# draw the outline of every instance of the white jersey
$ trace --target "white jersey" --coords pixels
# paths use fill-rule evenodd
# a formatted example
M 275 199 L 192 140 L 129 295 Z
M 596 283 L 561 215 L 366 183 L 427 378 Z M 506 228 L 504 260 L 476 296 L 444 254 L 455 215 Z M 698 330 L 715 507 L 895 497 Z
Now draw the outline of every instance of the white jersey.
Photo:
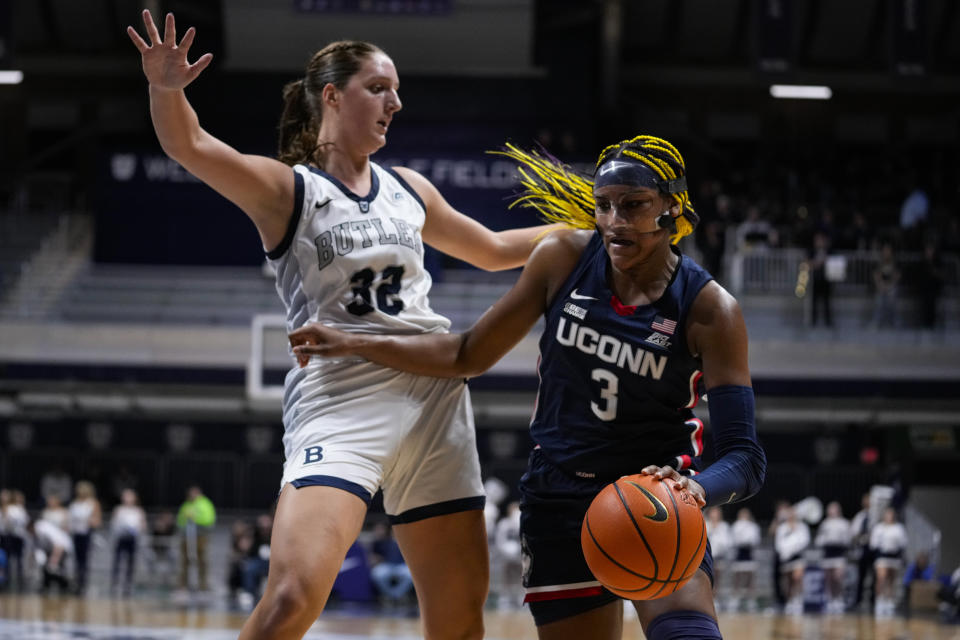
M 113 512 L 111 520 L 111 532 L 116 536 L 132 536 L 136 537 L 145 531 L 145 516 L 142 508 L 138 506 L 122 505 L 118 505 Z
M 56 508 L 47 508 L 42 511 L 40 519 L 50 522 L 65 531 L 69 531 L 69 513 L 67 509 L 62 507 Z
M 708 539 L 711 546 L 711 550 L 714 558 L 724 559 L 729 555 L 732 548 L 732 539 L 729 524 L 722 520 L 715 523 L 708 519 L 705 521 Z
M 905 550 L 908 544 L 908 540 L 906 530 L 902 524 L 897 522 L 889 524 L 881 522 L 872 527 L 870 538 L 870 547 L 879 553 L 884 554 L 896 554 Z
M 23 539 L 27 537 L 27 528 L 29 521 L 29 516 L 24 507 L 18 504 L 9 504 L 4 510 L 2 514 L 3 526 L 2 530 L 4 534 Z
M 419 196 L 397 173 L 371 162 L 371 190 L 365 197 L 354 194 L 335 178 L 317 168 L 295 165 L 295 207 L 287 233 L 280 245 L 268 253 L 268 259 L 276 271 L 277 290 L 286 308 L 288 332 L 312 321 L 350 332 L 405 334 L 448 331 L 451 322 L 430 308 L 427 295 L 433 281 L 424 266 L 421 233 L 427 212 Z M 283 423 L 288 427 L 304 418 L 291 412 L 302 394 L 292 392 L 295 387 L 317 384 L 315 378 L 344 360 L 315 359 L 307 369 L 294 367 L 287 376 Z
M 92 500 L 74 500 L 69 507 L 69 529 L 72 534 L 84 535 L 89 533 L 91 529 L 91 519 L 94 513 L 96 503 Z
M 761 531 L 759 525 L 755 522 L 751 520 L 743 520 L 737 519 L 731 526 L 731 536 L 734 547 L 759 547 L 761 540 Z
M 775 536 L 775 549 L 782 561 L 786 561 L 795 556 L 802 553 L 809 545 L 810 541 L 809 527 L 804 523 L 799 521 L 791 525 L 789 522 L 781 523 L 777 528 Z
M 60 527 L 48 520 L 41 519 L 36 521 L 34 528 L 34 537 L 36 545 L 40 548 L 49 553 L 56 547 L 59 547 L 67 553 L 73 553 L 74 549 L 72 538 Z
M 819 526 L 814 545 L 818 547 L 833 546 L 849 547 L 852 540 L 852 531 L 850 523 L 847 519 L 840 517 L 834 518 L 826 518 Z

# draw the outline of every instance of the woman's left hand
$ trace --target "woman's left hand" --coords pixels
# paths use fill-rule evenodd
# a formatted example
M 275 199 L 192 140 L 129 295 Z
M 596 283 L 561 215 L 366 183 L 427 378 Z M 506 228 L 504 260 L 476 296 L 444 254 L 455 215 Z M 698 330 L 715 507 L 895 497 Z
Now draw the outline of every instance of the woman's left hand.
M 669 466 L 660 467 L 655 465 L 651 465 L 642 469 L 641 473 L 645 475 L 651 475 L 658 479 L 670 479 L 674 481 L 679 488 L 689 491 L 694 497 L 701 508 L 706 507 L 705 492 L 702 486 L 694 480 L 688 476 L 681 475 L 678 471 Z
M 291 346 L 301 368 L 307 365 L 311 356 L 338 357 L 352 355 L 356 336 L 318 323 L 309 323 L 295 330 L 288 335 Z

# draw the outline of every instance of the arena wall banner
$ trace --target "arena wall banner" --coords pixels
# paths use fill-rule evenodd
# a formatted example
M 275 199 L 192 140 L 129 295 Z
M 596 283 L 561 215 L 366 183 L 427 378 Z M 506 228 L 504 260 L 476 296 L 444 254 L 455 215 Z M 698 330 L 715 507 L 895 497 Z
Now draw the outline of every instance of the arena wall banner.
M 157 149 L 118 149 L 104 153 L 100 160 L 96 214 L 96 235 L 95 258 L 98 262 L 148 264 L 259 265 L 263 259 L 258 235 L 254 227 L 238 209 Z M 535 225 L 539 221 L 532 211 L 521 209 L 508 210 L 509 200 L 517 186 L 515 165 L 506 159 L 484 153 L 456 154 L 419 153 L 408 151 L 397 155 L 385 150 L 375 161 L 385 166 L 406 166 L 418 171 L 433 182 L 452 206 L 492 228 L 501 229 Z

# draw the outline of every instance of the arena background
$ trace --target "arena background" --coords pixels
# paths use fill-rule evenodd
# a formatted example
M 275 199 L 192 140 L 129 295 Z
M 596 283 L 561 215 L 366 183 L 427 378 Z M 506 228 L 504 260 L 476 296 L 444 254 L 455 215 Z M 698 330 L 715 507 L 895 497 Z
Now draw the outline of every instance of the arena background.
M 125 25 L 140 27 L 139 11 L 174 12 L 181 32 L 191 24 L 199 30 L 191 58 L 211 50 L 215 61 L 186 92 L 206 129 L 243 151 L 273 155 L 282 84 L 300 76 L 309 55 L 327 41 L 350 37 L 378 42 L 397 62 L 404 106 L 375 160 L 421 170 L 460 209 L 495 229 L 535 224 L 531 213 L 505 208 L 516 182 L 510 164 L 484 153 L 510 140 L 523 147 L 539 143 L 570 164 L 587 168 L 604 145 L 644 132 L 666 137 L 683 152 L 701 228 L 681 244 L 740 299 L 748 323 L 759 429 L 770 463 L 764 490 L 746 503 L 765 527 L 776 500 L 839 500 L 850 518 L 872 485 L 889 485 L 913 521 L 911 550 L 933 549 L 943 571 L 960 565 L 960 482 L 956 471 L 960 456 L 960 157 L 960 5 L 950 0 L 249 0 L 12 0 L 0 6 L 0 116 L 0 486 L 22 488 L 32 513 L 41 509 L 40 478 L 54 467 L 95 482 L 106 511 L 116 503 L 113 486 L 133 481 L 148 512 L 177 508 L 188 485 L 200 484 L 226 519 L 270 510 L 281 471 L 279 404 L 269 393 L 289 362 L 276 333 L 251 331 L 253 316 L 282 312 L 253 227 L 242 213 L 163 155 L 150 126 L 146 86 Z M 536 387 L 534 333 L 504 363 L 472 382 L 483 473 L 504 480 L 513 497 L 531 445 L 526 429 Z M 426 259 L 435 279 L 433 306 L 465 329 L 517 276 L 481 273 L 430 251 Z M 811 324 L 811 295 L 801 267 L 818 229 L 833 238 L 833 327 Z M 875 314 L 874 270 L 884 243 L 892 246 L 902 276 L 890 321 Z M 771 85 L 828 86 L 829 100 L 776 99 Z M 901 206 L 917 187 L 929 197 L 924 219 L 910 226 L 901 223 Z M 250 389 L 251 344 L 258 334 L 265 339 L 252 371 L 264 385 Z M 928 243 L 938 252 L 935 271 L 922 256 Z M 932 320 L 922 312 L 932 296 L 937 304 Z M 931 273 L 943 280 L 931 293 Z

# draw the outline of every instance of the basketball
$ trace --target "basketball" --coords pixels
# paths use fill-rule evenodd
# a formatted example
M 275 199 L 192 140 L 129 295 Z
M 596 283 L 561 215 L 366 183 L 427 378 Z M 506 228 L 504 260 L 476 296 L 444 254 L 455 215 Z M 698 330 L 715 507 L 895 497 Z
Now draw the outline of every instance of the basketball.
M 581 543 L 587 564 L 598 581 L 617 596 L 633 600 L 649 600 L 669 595 L 683 586 L 697 571 L 706 549 L 707 541 L 705 522 L 695 498 L 689 491 L 678 488 L 675 482 L 669 479 L 659 480 L 652 476 L 639 474 L 624 477 L 607 486 L 595 497 L 587 511 L 581 530 Z

